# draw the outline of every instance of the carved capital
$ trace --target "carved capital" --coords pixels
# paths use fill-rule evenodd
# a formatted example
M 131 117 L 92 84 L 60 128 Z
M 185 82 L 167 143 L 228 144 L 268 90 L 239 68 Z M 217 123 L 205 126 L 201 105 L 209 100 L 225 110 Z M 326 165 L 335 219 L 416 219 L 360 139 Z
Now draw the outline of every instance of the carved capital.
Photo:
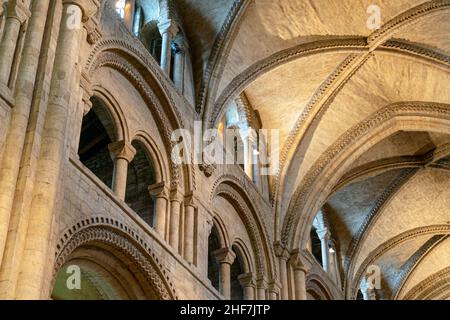
M 275 293 L 277 296 L 280 293 L 281 285 L 280 283 L 274 280 L 272 280 L 269 284 L 268 288 L 269 292 Z
M 306 273 L 308 273 L 312 266 L 311 262 L 298 250 L 294 250 L 292 254 L 290 260 L 291 265 L 292 265 L 295 270 L 300 270 Z
M 177 202 L 181 203 L 183 200 L 183 196 L 179 189 L 177 188 L 172 188 L 170 191 L 170 200 L 173 202 Z
M 196 202 L 196 200 L 192 191 L 188 193 L 187 193 L 184 198 L 184 202 L 185 206 L 188 206 L 196 208 L 197 207 Z
M 286 247 L 279 242 L 276 242 L 274 245 L 275 255 L 279 258 L 287 261 L 288 260 L 290 256 L 289 251 L 285 248 Z
M 110 143 L 108 147 L 112 158 L 113 160 L 118 159 L 123 159 L 130 163 L 133 159 L 136 153 L 136 152 L 135 148 L 131 145 L 131 143 L 124 141 L 117 141 L 119 142 Z
M 186 52 L 188 46 L 184 38 L 181 34 L 182 33 L 179 33 L 174 37 L 173 42 L 173 46 L 175 50 L 174 50 L 176 54 L 181 53 L 181 54 L 185 52 Z
M 21 24 L 25 22 L 31 15 L 31 13 L 28 7 L 28 4 L 26 0 L 11 0 L 8 5 L 7 8 L 7 15 L 6 13 L 7 18 L 13 18 L 19 20 Z
M 161 35 L 168 33 L 173 37 L 178 33 L 178 28 L 175 22 L 174 22 L 170 19 L 163 21 L 158 24 L 158 28 L 160 32 Z
M 329 228 L 325 228 L 321 229 L 316 229 L 317 234 L 321 241 L 322 240 L 329 240 L 331 235 L 331 234 L 328 229 Z M 328 246 L 328 243 L 327 244 Z
M 238 276 L 238 280 L 242 287 L 252 287 L 254 288 L 256 284 L 256 282 L 252 273 L 246 273 L 248 274 L 243 274 Z
M 170 194 L 169 189 L 167 185 L 163 180 L 162 182 L 156 183 L 152 185 L 149 186 L 148 189 L 150 195 L 155 198 L 160 198 L 169 199 Z
M 232 265 L 234 261 L 236 257 L 236 256 L 234 252 L 228 248 L 222 248 L 213 252 L 213 255 L 218 263 L 220 264 L 224 263 Z
M 97 19 L 93 17 L 86 21 L 86 22 L 84 26 L 87 32 L 87 39 L 88 43 L 92 45 L 98 42 L 102 36 Z
M 258 288 L 263 289 L 267 289 L 269 285 L 267 278 L 263 275 L 260 275 L 256 281 L 257 287 Z
M 63 3 L 65 6 L 70 4 L 78 6 L 82 11 L 83 15 L 82 22 L 86 22 L 94 16 L 97 12 L 100 7 L 100 2 L 97 0 L 63 0 Z

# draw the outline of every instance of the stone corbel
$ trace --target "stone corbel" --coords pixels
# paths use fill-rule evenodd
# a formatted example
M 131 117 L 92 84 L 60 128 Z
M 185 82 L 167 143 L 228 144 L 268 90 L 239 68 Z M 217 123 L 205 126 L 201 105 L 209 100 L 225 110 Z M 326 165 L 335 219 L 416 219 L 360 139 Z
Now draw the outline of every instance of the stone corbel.
M 211 177 L 212 176 L 214 172 L 217 167 L 215 164 L 205 164 L 203 163 L 198 165 L 200 170 L 201 171 L 202 171 L 207 178 Z
M 87 32 L 87 39 L 88 43 L 92 45 L 98 42 L 99 40 L 102 36 L 102 34 L 99 27 L 97 19 L 93 17 L 87 21 L 84 26 Z

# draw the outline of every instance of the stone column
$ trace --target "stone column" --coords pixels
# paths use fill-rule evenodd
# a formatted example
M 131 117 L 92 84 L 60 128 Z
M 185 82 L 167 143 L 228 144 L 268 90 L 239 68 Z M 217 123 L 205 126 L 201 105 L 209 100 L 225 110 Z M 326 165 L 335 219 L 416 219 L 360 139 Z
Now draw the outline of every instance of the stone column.
M 295 299 L 300 300 L 305 300 L 307 299 L 306 294 L 306 270 L 304 267 L 298 266 L 294 266 L 294 271 L 295 291 Z
M 316 231 L 321 241 L 322 262 L 323 268 L 326 272 L 329 272 L 329 250 L 328 245 L 330 238 L 330 233 L 328 229 L 329 228 L 324 228 Z
M 276 281 L 272 281 L 269 286 L 269 299 L 272 300 L 278 300 L 278 298 L 280 290 L 280 286 Z
M 266 277 L 262 276 L 257 281 L 257 299 L 260 300 L 266 300 L 266 291 L 268 287 L 268 285 Z
M 220 267 L 220 284 L 221 292 L 225 299 L 231 299 L 231 266 L 235 260 L 236 256 L 234 252 L 228 248 L 223 248 L 213 252 L 214 257 L 215 255 L 216 260 Z
M 68 133 L 68 120 L 70 113 L 70 107 L 74 105 L 72 91 L 77 71 L 77 67 L 82 37 L 82 12 L 90 12 L 85 8 L 81 9 L 80 1 L 64 1 L 63 12 L 60 29 L 57 49 L 55 54 L 53 74 L 41 143 L 40 157 L 37 165 L 35 182 L 30 211 L 30 218 L 16 294 L 16 299 L 34 299 L 47 298 L 48 274 L 50 268 L 49 263 L 50 244 L 52 240 L 52 230 L 58 226 L 53 223 L 58 221 L 56 214 L 58 210 L 56 205 L 61 193 L 60 185 L 61 179 L 61 169 L 66 152 L 66 140 Z M 82 1 L 83 6 L 92 6 L 96 10 L 96 3 L 89 1 Z
M 115 165 L 113 179 L 113 190 L 118 198 L 125 201 L 128 166 L 133 159 L 136 153 L 135 148 L 129 142 L 123 141 L 119 141 L 112 143 L 108 146 L 110 153 L 111 157 Z
M 175 86 L 179 89 L 180 93 L 184 94 L 184 79 L 185 69 L 186 49 L 186 45 L 184 40 L 180 33 L 174 38 L 174 55 L 175 53 L 174 62 L 174 79 L 173 79 Z
M 194 204 L 194 198 L 192 193 L 191 193 L 185 197 L 185 207 L 184 230 L 184 257 L 187 262 L 192 263 L 195 261 L 195 256 L 194 258 L 195 250 L 195 217 L 196 207 Z
M 182 196 L 177 189 L 173 189 L 170 194 L 171 208 L 170 222 L 169 231 L 169 244 L 179 253 L 179 246 L 180 224 L 180 209 L 182 201 Z
M 176 24 L 172 20 L 168 19 L 168 20 L 162 22 L 158 24 L 158 28 L 162 37 L 161 63 L 161 67 L 164 72 L 168 75 L 170 75 L 171 61 L 171 46 L 172 40 L 178 31 Z
M 299 250 L 294 250 L 290 261 L 292 265 L 294 272 L 295 299 L 300 300 L 307 300 L 306 291 L 306 275 L 311 266 L 307 261 Z
M 3 37 L 0 46 L 0 83 L 8 86 L 8 83 L 13 63 L 20 30 L 23 23 L 29 18 L 31 14 L 28 8 L 28 1 L 24 0 L 10 0 L 6 13 L 6 18 Z
M 39 60 L 39 53 L 41 49 L 49 5 L 49 0 L 35 1 L 32 8 L 33 15 L 30 20 L 17 79 L 15 99 L 15 105 L 12 112 L 10 125 L 6 137 L 3 161 L 0 167 L 0 263 L 2 267 L 0 277 L 0 298 L 12 299 L 13 290 L 18 274 L 18 260 L 17 250 L 21 251 L 23 247 L 24 234 L 26 233 L 26 224 L 19 230 L 15 223 L 9 227 L 16 231 L 9 236 L 5 248 L 5 242 L 15 194 L 16 184 L 19 172 L 31 106 Z M 26 216 L 22 215 L 16 219 L 27 221 Z M 8 260 L 1 264 L 3 256 Z M 3 255 L 4 248 L 6 253 Z
M 288 300 L 289 298 L 288 284 L 287 267 L 287 262 L 289 258 L 289 253 L 287 249 L 283 246 L 280 244 L 276 244 L 275 247 L 275 251 L 277 258 L 278 256 L 279 264 L 280 279 L 281 285 L 281 300 Z
M 161 182 L 150 186 L 148 188 L 150 195 L 154 200 L 154 208 L 153 227 L 162 238 L 165 239 L 166 230 L 167 212 L 167 206 L 169 198 L 169 190 L 165 182 Z
M 243 289 L 244 293 L 244 300 L 255 300 L 255 281 L 252 273 L 246 273 L 248 274 L 243 274 L 238 277 L 239 282 Z

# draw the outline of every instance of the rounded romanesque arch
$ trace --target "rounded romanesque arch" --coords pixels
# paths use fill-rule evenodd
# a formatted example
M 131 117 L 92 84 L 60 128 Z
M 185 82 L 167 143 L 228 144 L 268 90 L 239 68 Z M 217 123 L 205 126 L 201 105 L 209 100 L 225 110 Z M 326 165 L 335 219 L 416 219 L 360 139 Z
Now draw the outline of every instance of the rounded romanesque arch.
M 245 225 L 248 235 L 250 239 L 253 252 L 255 256 L 255 271 L 258 277 L 268 277 L 269 280 L 274 280 L 278 277 L 272 260 L 274 256 L 273 247 L 270 237 L 263 219 L 257 212 L 253 205 L 256 202 L 251 201 L 246 191 L 241 188 L 236 180 L 231 176 L 226 177 L 222 176 L 214 184 L 210 199 L 211 203 L 216 199 L 221 197 L 227 201 L 233 206 Z M 225 226 L 227 229 L 231 226 Z
M 448 267 L 439 271 L 425 279 L 410 290 L 403 298 L 403 300 L 445 300 L 449 298 L 448 292 L 450 285 L 450 267 Z
M 444 104 L 421 102 L 403 102 L 388 106 L 380 110 L 364 121 L 355 126 L 339 139 L 319 158 L 306 175 L 294 194 L 285 217 L 281 236 L 282 242 L 293 248 L 299 245 L 304 248 L 307 243 L 307 233 L 313 221 L 315 214 L 329 195 L 334 185 L 345 172 L 351 162 L 361 154 L 375 144 L 391 134 L 400 130 L 411 131 L 427 130 L 434 132 L 449 133 L 450 107 Z
M 159 260 L 149 244 L 134 232 L 132 228 L 116 220 L 101 216 L 96 216 L 79 222 L 64 232 L 60 238 L 57 247 L 53 281 L 57 282 L 61 275 L 59 271 L 72 265 L 78 266 L 81 270 L 82 275 L 87 274 L 86 278 L 100 295 L 105 298 L 124 299 L 150 299 L 167 300 L 178 299 L 168 272 Z M 56 298 L 62 298 L 59 294 Z
M 364 276 L 365 270 L 377 259 L 396 247 L 405 242 L 423 235 L 446 235 L 450 234 L 450 225 L 432 225 L 414 229 L 400 234 L 393 238 L 383 243 L 374 250 L 367 256 L 359 267 L 352 264 L 349 268 L 346 286 L 347 286 L 347 295 L 350 299 L 356 297 L 359 287 L 358 287 Z M 357 270 L 354 269 L 358 267 Z
M 168 80 L 162 74 L 159 67 L 141 42 L 136 39 L 131 38 L 128 40 L 112 38 L 108 38 L 100 41 L 94 46 L 86 61 L 83 71 L 83 75 L 87 82 L 85 85 L 89 90 L 90 82 L 95 72 L 104 67 L 112 68 L 127 78 L 128 80 L 139 93 L 147 104 L 156 124 L 166 151 L 165 157 L 171 160 L 171 152 L 176 143 L 171 137 L 173 130 L 184 128 L 183 117 L 175 105 L 175 100 L 170 92 Z M 185 190 L 193 190 L 195 186 L 193 166 L 187 165 L 180 166 L 169 160 L 170 178 L 170 183 L 172 187 L 183 186 Z
M 334 298 L 333 297 L 326 285 L 322 281 L 320 276 L 312 275 L 307 277 L 306 284 L 306 290 L 307 294 L 315 300 L 331 300 Z

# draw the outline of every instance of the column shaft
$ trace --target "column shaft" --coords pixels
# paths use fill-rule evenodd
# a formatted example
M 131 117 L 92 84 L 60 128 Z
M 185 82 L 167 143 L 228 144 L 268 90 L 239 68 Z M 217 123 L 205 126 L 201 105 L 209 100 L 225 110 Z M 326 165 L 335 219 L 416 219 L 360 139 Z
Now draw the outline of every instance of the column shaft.
M 181 50 L 175 54 L 174 63 L 174 83 L 175 85 L 180 91 L 183 95 L 184 89 L 184 82 L 185 62 L 185 54 L 183 50 Z
M 110 153 L 111 157 L 115 164 L 113 180 L 113 190 L 117 197 L 122 200 L 125 200 L 127 180 L 128 166 L 133 159 L 136 153 L 136 151 L 130 143 L 126 141 L 117 141 L 119 142 L 112 143 L 108 146 Z
M 230 287 L 231 282 L 230 278 L 231 274 L 231 264 L 228 262 L 221 262 L 220 265 L 221 272 L 220 275 L 222 294 L 226 300 L 231 298 L 231 285 Z
M 22 24 L 25 20 L 26 8 L 24 8 L 19 4 L 17 4 L 17 1 L 11 1 L 8 6 L 6 14 L 6 18 L 4 30 L 4 34 L 0 46 L 0 83 L 7 85 L 9 80 L 13 63 L 20 30 Z
M 295 289 L 295 298 L 298 300 L 306 300 L 306 282 L 305 284 L 306 278 L 306 274 L 304 269 L 300 268 L 296 268 L 294 269 Z
M 254 293 L 255 289 L 251 286 L 245 286 L 244 288 L 243 286 L 244 296 L 244 300 L 255 300 L 255 296 Z
M 288 290 L 288 286 L 287 267 L 287 261 L 284 257 L 280 257 L 279 259 L 280 267 L 280 271 L 281 291 L 281 299 L 283 300 L 287 300 L 289 299 Z
M 184 249 L 184 258 L 190 263 L 194 263 L 194 239 L 195 217 L 195 208 L 188 204 L 185 208 L 185 217 L 184 224 L 185 230 L 184 234 L 185 238 Z
M 12 210 L 14 195 L 19 172 L 20 160 L 22 158 L 27 126 L 29 118 L 39 59 L 39 53 L 41 49 L 49 5 L 49 0 L 33 2 L 32 12 L 27 33 L 18 75 L 15 98 L 16 102 L 13 109 L 8 133 L 6 138 L 4 155 L 0 175 L 0 212 L 0 263 L 2 267 L 0 273 L 0 298 L 12 299 L 18 274 L 18 266 L 24 242 L 28 220 L 28 214 L 12 216 L 10 223 L 8 223 Z M 9 224 L 9 233 L 5 248 L 6 229 Z M 6 258 L 2 264 L 2 257 Z M 18 202 L 24 199 L 17 199 Z
M 125 200 L 126 188 L 127 178 L 128 168 L 128 164 L 129 164 L 127 160 L 123 158 L 117 158 L 115 163 L 114 180 L 113 178 L 114 182 L 113 190 L 119 199 L 124 200 Z
M 257 290 L 257 296 L 258 300 L 266 300 L 266 292 L 265 288 L 258 287 Z
M 329 270 L 329 259 L 328 242 L 328 238 L 329 237 L 325 236 L 321 238 L 321 243 L 322 261 L 323 268 L 327 273 Z
M 154 222 L 154 227 L 155 229 L 158 233 L 164 240 L 165 234 L 166 220 L 167 200 L 163 197 L 156 197 L 155 199 Z
M 169 239 L 169 243 L 172 247 L 178 251 L 179 247 L 179 234 L 180 212 L 180 205 L 181 201 L 177 199 L 172 199 L 171 204 L 171 215 L 170 220 Z
M 82 12 L 81 8 L 73 4 L 65 4 L 63 8 L 63 17 L 60 29 L 57 51 L 55 55 L 54 68 L 49 100 L 42 139 L 42 146 L 37 168 L 36 179 L 31 206 L 31 212 L 20 275 L 18 281 L 16 296 L 19 299 L 40 299 L 46 278 L 45 270 L 48 259 L 49 248 L 57 198 L 58 195 L 62 161 L 64 156 L 67 131 L 67 121 L 69 114 L 70 100 L 78 56 L 80 49 L 81 20 Z M 69 18 L 75 24 L 68 24 Z
M 167 31 L 162 34 L 162 41 L 161 62 L 161 67 L 164 72 L 169 75 L 170 75 L 171 62 L 171 45 L 172 37 L 170 32 L 168 31 Z

